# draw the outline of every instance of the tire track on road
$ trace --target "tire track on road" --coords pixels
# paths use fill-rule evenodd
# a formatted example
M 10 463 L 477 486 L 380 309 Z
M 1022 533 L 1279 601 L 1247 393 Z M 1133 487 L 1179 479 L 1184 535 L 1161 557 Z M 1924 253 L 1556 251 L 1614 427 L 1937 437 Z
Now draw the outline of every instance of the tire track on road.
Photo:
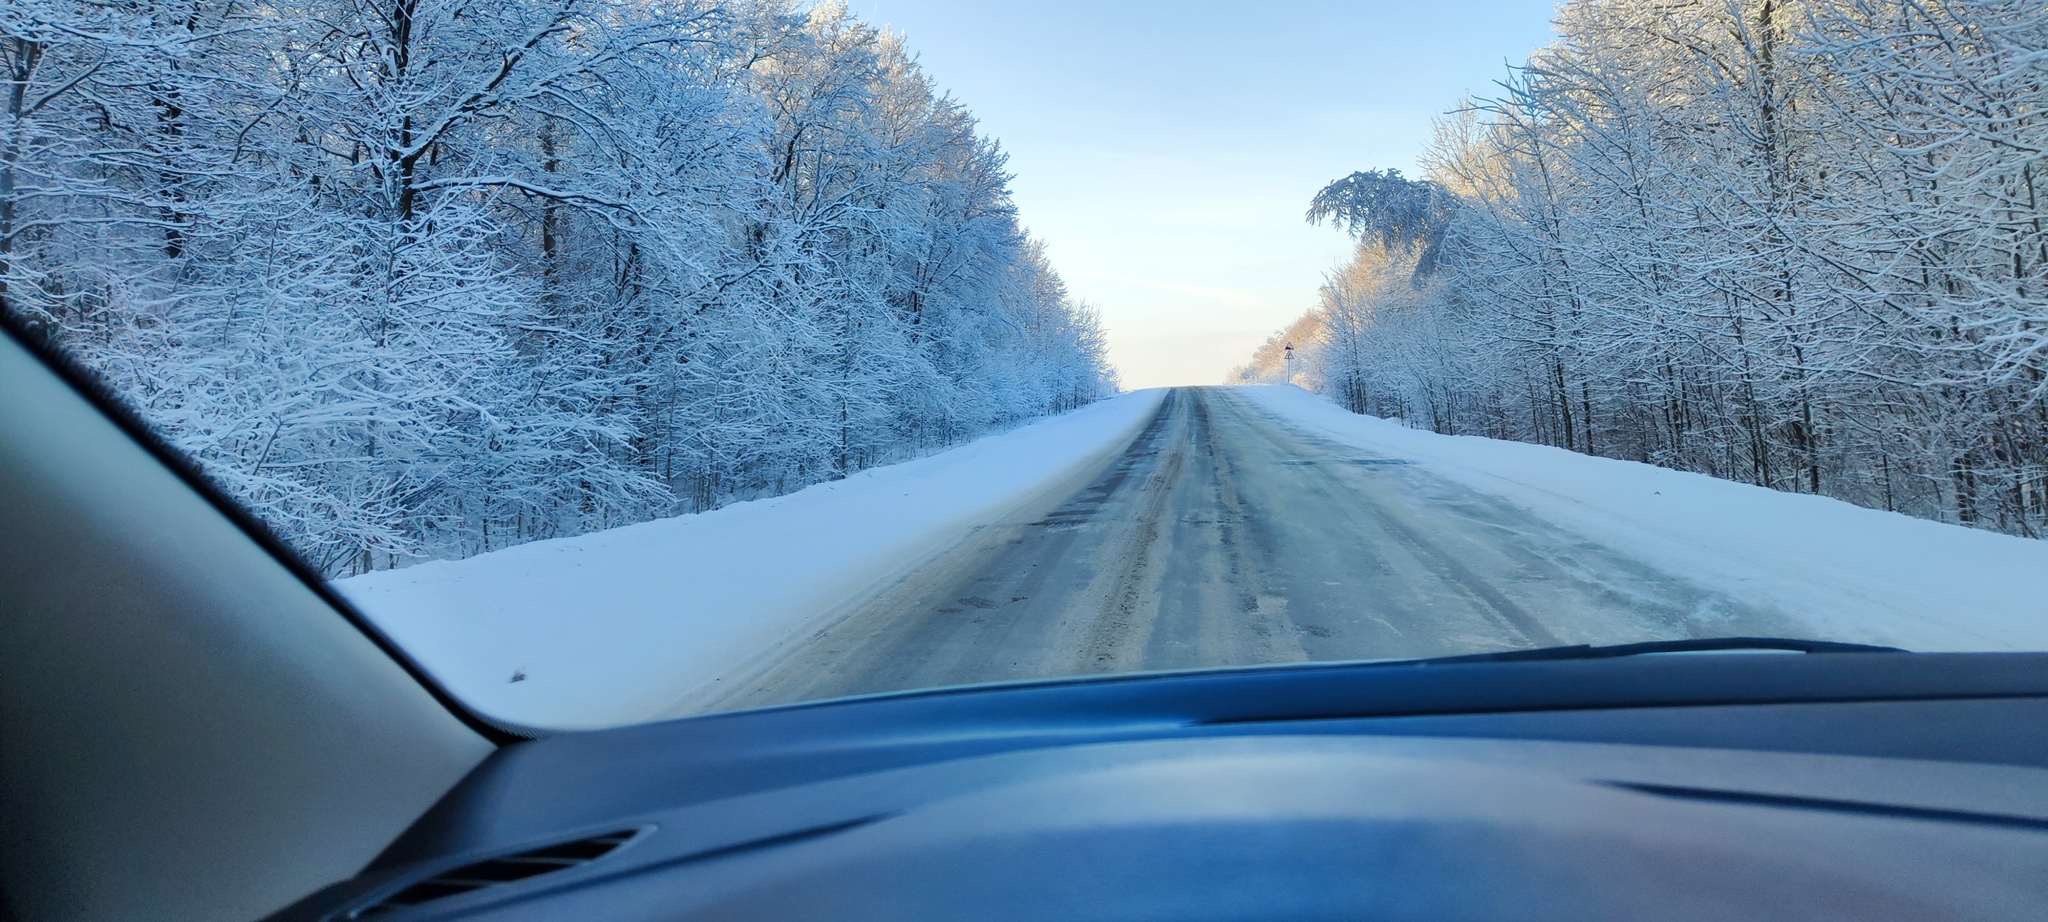
M 1180 669 L 1300 661 L 1426 656 L 1581 642 L 1611 642 L 1688 636 L 1688 613 L 1719 600 L 1525 512 L 1392 458 L 1374 458 L 1300 430 L 1219 388 L 1173 390 L 1131 445 L 1089 483 L 1045 512 L 989 525 L 962 549 L 907 577 L 866 608 L 836 622 L 718 704 L 724 708 L 921 687 L 1167 668 Z

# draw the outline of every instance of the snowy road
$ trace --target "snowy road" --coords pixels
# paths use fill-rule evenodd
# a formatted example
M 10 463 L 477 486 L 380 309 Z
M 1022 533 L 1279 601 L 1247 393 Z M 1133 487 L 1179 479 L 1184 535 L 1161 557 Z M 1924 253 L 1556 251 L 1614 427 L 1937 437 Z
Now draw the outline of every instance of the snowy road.
M 1054 508 L 1033 509 L 982 528 L 966 543 L 750 677 L 731 676 L 730 692 L 698 705 L 722 709 L 900 689 L 1081 674 L 1300 661 L 1428 656 L 1578 642 L 1602 643 L 1712 635 L 1800 633 L 1781 618 L 1668 576 L 1492 496 L 1452 483 L 1398 457 L 1372 457 L 1276 417 L 1228 388 L 1184 388 L 1170 393 L 1151 422 L 1092 483 Z

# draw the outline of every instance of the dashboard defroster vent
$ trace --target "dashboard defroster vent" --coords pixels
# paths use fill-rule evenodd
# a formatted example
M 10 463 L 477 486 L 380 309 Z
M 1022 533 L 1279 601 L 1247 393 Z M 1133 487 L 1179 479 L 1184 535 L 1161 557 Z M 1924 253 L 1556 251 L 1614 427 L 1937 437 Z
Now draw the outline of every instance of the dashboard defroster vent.
M 349 914 L 351 919 L 376 917 L 437 900 L 576 867 L 606 856 L 639 834 L 641 829 L 628 829 L 518 853 L 500 856 L 447 870 L 412 883 Z

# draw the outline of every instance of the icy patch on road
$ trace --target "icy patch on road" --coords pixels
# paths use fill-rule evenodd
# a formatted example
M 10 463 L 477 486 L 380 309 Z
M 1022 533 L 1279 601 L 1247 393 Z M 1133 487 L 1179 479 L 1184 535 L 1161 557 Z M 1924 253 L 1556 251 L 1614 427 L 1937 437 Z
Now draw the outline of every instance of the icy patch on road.
M 515 726 L 562 729 L 617 725 L 662 716 L 686 694 L 874 589 L 1030 498 L 1118 451 L 1152 414 L 1164 392 L 1148 391 L 1118 397 L 921 459 L 873 469 L 784 496 L 570 538 L 535 542 L 458 561 L 435 562 L 338 581 L 335 585 L 456 695 L 486 715 Z
M 2048 650 L 2048 543 L 1908 517 L 1817 496 L 1792 494 L 1639 463 L 1596 458 L 1556 448 L 1482 438 L 1438 435 L 1388 420 L 1351 414 L 1328 400 L 1291 386 L 1252 386 L 1232 390 L 1303 430 L 1366 451 L 1414 462 L 1447 479 L 1490 493 L 1671 575 L 1750 604 L 1771 608 L 1811 627 L 1811 637 L 1895 645 L 1925 651 Z M 1708 622 L 1716 613 L 1702 610 L 1695 617 Z

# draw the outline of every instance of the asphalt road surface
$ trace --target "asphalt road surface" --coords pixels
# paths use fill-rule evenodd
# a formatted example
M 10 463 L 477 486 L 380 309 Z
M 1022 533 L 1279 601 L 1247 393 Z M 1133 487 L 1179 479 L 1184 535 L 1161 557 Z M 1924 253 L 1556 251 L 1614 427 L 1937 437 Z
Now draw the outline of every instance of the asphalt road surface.
M 747 677 L 734 677 L 717 710 L 903 689 L 1102 673 L 1313 661 L 1422 657 L 1572 643 L 1612 643 L 1705 636 L 1797 634 L 1774 615 L 1741 606 L 1635 562 L 1622 552 L 1587 541 L 1506 502 L 1455 484 L 1397 458 L 1374 457 L 1297 429 L 1222 388 L 1181 388 L 1168 393 L 1156 415 L 1119 457 L 1063 502 L 982 527 L 973 538 Z

